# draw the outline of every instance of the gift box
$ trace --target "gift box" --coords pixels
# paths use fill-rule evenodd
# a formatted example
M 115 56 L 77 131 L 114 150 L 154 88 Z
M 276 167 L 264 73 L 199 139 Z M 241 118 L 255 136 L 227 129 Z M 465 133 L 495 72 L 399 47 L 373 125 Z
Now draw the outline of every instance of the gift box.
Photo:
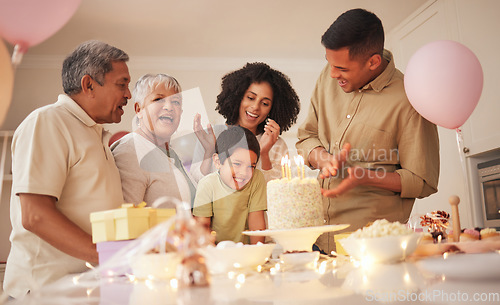
M 343 247 L 340 243 L 339 240 L 349 237 L 352 233 L 340 233 L 342 234 L 338 234 L 334 235 L 334 239 L 336 247 L 336 253 L 340 255 L 348 255 L 344 248 Z
M 149 219 L 150 213 L 147 208 L 138 208 L 132 206 L 114 210 L 115 234 L 115 240 L 121 240 L 134 239 L 140 236 L 150 228 Z
M 117 252 L 132 242 L 134 241 L 132 240 L 124 240 L 120 241 L 112 241 L 98 242 L 96 245 L 96 249 L 98 253 L 99 257 L 99 265 L 103 264 L 107 261 Z
M 92 239 L 93 243 L 98 243 L 104 241 L 115 241 L 115 233 L 114 214 L 113 210 L 106 211 L 91 213 L 90 216 L 92 232 Z
M 158 224 L 163 222 L 176 215 L 176 208 L 164 209 L 154 209 L 152 208 L 148 210 L 150 211 L 149 217 L 149 221 L 150 229 Z
M 99 264 L 100 268 L 100 272 L 103 277 L 119 275 L 124 275 L 128 273 L 130 274 L 131 269 L 127 266 L 118 265 L 114 264 L 104 264 L 107 262 L 119 251 L 123 248 L 127 246 L 135 240 L 122 240 L 120 241 L 108 241 L 98 242 L 96 245 L 96 249 L 98 253 Z
M 110 210 L 91 213 L 90 217 L 92 228 L 92 237 L 93 243 L 97 243 L 107 241 L 115 241 L 135 239 L 154 226 L 166 220 L 175 215 L 175 209 L 157 209 L 144 206 L 147 204 L 144 202 L 136 206 L 132 204 L 123 204 L 121 208 Z

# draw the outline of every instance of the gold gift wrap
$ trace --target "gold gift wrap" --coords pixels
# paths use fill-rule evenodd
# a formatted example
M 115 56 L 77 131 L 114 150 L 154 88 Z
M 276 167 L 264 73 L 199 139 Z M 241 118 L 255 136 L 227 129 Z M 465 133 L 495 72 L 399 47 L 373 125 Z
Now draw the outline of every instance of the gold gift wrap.
M 173 216 L 175 216 L 176 212 L 175 208 L 165 208 L 161 209 L 147 208 L 149 211 L 149 223 L 150 229 L 158 224 L 167 220 Z
M 138 205 L 128 204 L 123 204 L 121 208 L 91 213 L 90 218 L 92 229 L 92 237 L 93 243 L 108 241 L 113 241 L 135 239 L 151 228 L 175 215 L 175 209 L 157 209 L 144 206 L 147 204 L 144 202 Z
M 336 247 L 336 250 L 337 254 L 342 255 L 348 255 L 348 254 L 342 246 L 339 241 L 340 240 L 344 238 L 346 238 L 352 234 L 352 232 L 348 232 L 350 233 L 344 233 L 336 234 L 334 235 L 334 239 Z
M 115 233 L 114 214 L 113 210 L 107 210 L 109 211 L 95 212 L 90 214 L 91 225 L 92 231 L 92 239 L 93 243 L 96 243 L 104 241 L 112 241 L 116 240 L 115 237 Z

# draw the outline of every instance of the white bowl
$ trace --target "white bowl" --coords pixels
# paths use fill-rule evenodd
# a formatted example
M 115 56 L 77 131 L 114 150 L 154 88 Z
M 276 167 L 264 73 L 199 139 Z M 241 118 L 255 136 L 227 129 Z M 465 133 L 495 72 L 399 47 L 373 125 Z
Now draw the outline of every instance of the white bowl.
M 372 262 L 377 263 L 390 263 L 403 260 L 408 256 L 414 252 L 422 236 L 422 233 L 414 233 L 406 235 L 390 236 L 367 238 L 356 238 L 352 236 L 339 240 L 340 243 L 349 255 L 359 261 L 368 263 Z
M 177 253 L 150 253 L 139 256 L 137 260 L 131 263 L 132 272 L 137 278 L 144 279 L 156 278 L 163 279 L 169 279 L 175 277 L 177 267 L 181 260 L 181 256 Z
M 212 273 L 221 273 L 242 268 L 253 268 L 266 263 L 272 252 L 276 244 L 263 244 L 249 245 L 237 244 L 230 247 L 216 247 L 210 246 L 199 249 L 200 254 L 205 257 L 208 270 Z

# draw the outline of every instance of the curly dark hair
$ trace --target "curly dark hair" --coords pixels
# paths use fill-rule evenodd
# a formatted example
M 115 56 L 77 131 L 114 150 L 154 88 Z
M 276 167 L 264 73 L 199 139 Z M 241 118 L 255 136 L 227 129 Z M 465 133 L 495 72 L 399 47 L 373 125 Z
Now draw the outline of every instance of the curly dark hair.
M 226 120 L 226 124 L 231 125 L 236 124 L 239 118 L 239 110 L 244 94 L 251 84 L 256 83 L 268 82 L 273 90 L 273 97 L 272 106 L 268 117 L 272 119 L 280 126 L 280 133 L 287 130 L 296 122 L 300 107 L 299 98 L 290 83 L 290 79 L 282 73 L 261 62 L 254 63 L 248 63 L 241 69 L 228 73 L 222 78 L 221 87 L 221 91 L 216 100 L 217 105 L 215 110 L 219 112 Z M 263 133 L 266 122 L 264 120 L 257 128 L 258 134 Z

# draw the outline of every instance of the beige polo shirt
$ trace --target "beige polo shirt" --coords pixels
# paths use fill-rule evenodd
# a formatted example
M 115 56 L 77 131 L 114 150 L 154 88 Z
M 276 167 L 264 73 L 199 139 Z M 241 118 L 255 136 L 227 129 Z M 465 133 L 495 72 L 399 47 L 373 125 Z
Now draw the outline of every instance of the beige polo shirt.
M 355 165 L 370 169 L 372 175 L 383 175 L 384 171 L 399 173 L 403 190 L 399 193 L 368 186 L 359 186 L 336 198 L 324 198 L 326 224 L 346 223 L 352 226 L 347 231 L 353 231 L 376 219 L 385 218 L 391 221 L 407 222 L 415 199 L 425 197 L 436 192 L 439 174 L 439 144 L 437 127 L 419 115 L 408 101 L 404 89 L 403 74 L 396 69 L 391 53 L 386 50 L 383 57 L 390 62 L 382 74 L 359 90 L 346 94 L 339 85 L 337 80 L 330 77 L 330 66 L 326 66 L 319 77 L 311 99 L 311 104 L 307 118 L 298 131 L 299 140 L 296 145 L 299 154 L 306 156 L 316 147 L 323 147 L 331 153 L 337 154 L 345 143 L 350 143 L 352 147 L 349 159 L 349 166 Z M 333 233 L 322 235 L 318 243 L 323 250 L 333 250 Z M 332 189 L 341 182 L 341 178 L 331 178 L 324 181 L 320 180 L 320 184 L 323 188 Z
M 123 202 L 120 177 L 111 152 L 107 145 L 109 136 L 102 126 L 95 123 L 79 105 L 66 95 L 59 95 L 57 102 L 35 110 L 20 124 L 14 134 L 12 146 L 12 162 L 13 181 L 10 207 L 11 211 L 12 232 L 10 237 L 11 249 L 7 262 L 4 284 L 4 289 L 10 296 L 18 298 L 26 294 L 29 290 L 33 291 L 69 273 L 88 271 L 84 261 L 74 258 L 56 249 L 22 226 L 19 193 L 29 193 L 47 195 L 57 198 L 56 206 L 58 210 L 86 232 L 91 234 L 90 213 L 119 207 Z
M 260 170 L 255 169 L 252 179 L 240 190 L 236 191 L 227 186 L 222 180 L 218 171 L 207 175 L 199 181 L 194 204 L 193 215 L 203 217 L 212 217 L 212 228 L 216 233 L 216 242 L 224 240 L 231 240 L 235 242 L 242 242 L 249 243 L 249 236 L 243 236 L 242 232 L 248 229 L 248 213 L 256 211 L 264 211 L 267 209 L 266 188 L 266 184 L 264 176 Z

